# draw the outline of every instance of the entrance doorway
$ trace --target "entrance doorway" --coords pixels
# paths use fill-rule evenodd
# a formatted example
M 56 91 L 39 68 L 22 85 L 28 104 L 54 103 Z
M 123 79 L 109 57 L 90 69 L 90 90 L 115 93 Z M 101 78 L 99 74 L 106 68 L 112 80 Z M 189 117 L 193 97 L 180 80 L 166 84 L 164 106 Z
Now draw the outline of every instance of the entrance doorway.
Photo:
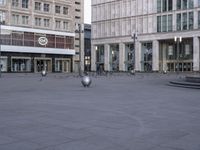
M 42 70 L 46 70 L 48 72 L 52 72 L 52 62 L 51 58 L 36 58 L 35 61 L 35 72 L 41 72 Z
M 152 42 L 146 42 L 148 43 L 144 43 L 142 44 L 141 59 L 141 71 L 147 72 L 151 72 L 152 70 Z
M 59 72 L 68 73 L 71 71 L 71 65 L 70 61 L 71 63 L 70 59 L 55 59 L 55 72 Z

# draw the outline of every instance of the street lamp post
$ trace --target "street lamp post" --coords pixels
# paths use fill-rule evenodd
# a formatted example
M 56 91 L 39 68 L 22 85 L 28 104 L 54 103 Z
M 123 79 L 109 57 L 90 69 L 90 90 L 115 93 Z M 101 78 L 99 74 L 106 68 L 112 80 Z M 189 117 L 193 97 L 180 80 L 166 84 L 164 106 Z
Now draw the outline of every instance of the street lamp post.
M 175 35 L 174 40 L 177 45 L 177 58 L 176 56 L 177 62 L 177 72 L 181 71 L 179 69 L 179 60 L 180 62 L 179 58 L 180 56 L 179 57 L 180 53 L 180 45 L 182 41 L 182 37 L 180 36 L 181 37 L 176 37 Z
M 137 32 L 132 32 L 131 38 L 133 39 L 134 48 L 132 52 L 132 62 L 133 60 L 132 64 L 133 66 L 132 67 L 133 69 L 132 70 L 134 74 L 135 68 L 135 52 L 136 42 L 137 36 Z
M 75 32 L 78 33 L 79 33 L 79 76 L 82 76 L 81 60 L 81 56 L 82 58 L 81 54 L 82 50 L 81 52 L 81 44 L 82 46 L 81 37 L 81 33 L 85 32 L 84 31 L 84 24 L 78 24 L 77 22 L 76 27 L 76 28 Z

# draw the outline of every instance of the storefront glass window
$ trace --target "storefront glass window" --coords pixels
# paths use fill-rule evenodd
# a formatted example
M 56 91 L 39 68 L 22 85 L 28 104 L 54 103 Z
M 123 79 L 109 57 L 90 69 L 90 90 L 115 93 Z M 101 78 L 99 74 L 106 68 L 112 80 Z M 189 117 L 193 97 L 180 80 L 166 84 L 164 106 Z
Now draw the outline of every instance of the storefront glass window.
M 119 71 L 119 45 L 110 45 L 110 65 L 111 71 Z
M 126 71 L 130 71 L 134 69 L 135 58 L 134 57 L 135 50 L 134 49 L 134 44 L 126 44 L 125 47 L 125 65 Z
M 0 64 L 0 68 L 2 72 L 7 72 L 7 58 L 2 58 L 1 56 Z
M 31 70 L 31 59 L 12 58 L 11 67 L 12 65 L 11 71 L 14 72 L 30 72 Z
M 102 72 L 104 69 L 104 45 L 99 45 L 95 47 L 96 49 L 96 70 Z
M 152 71 L 152 43 L 150 42 L 148 43 L 143 43 L 142 45 L 141 60 L 141 67 L 142 71 L 148 72 Z

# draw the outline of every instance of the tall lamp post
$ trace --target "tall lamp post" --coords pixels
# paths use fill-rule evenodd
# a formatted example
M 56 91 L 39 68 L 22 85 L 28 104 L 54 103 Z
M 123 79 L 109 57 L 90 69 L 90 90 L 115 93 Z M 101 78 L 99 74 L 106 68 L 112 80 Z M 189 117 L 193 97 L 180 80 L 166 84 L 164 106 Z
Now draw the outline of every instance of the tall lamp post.
M 84 24 L 82 24 L 76 23 L 75 27 L 76 26 L 75 32 L 78 33 L 79 33 L 79 76 L 82 76 L 81 60 L 82 56 L 81 55 L 81 51 L 82 53 L 81 48 L 82 43 L 81 40 L 81 33 L 84 33 Z
M 132 32 L 131 38 L 133 39 L 134 48 L 132 52 L 132 62 L 133 60 L 132 65 L 132 69 L 133 67 L 132 71 L 134 74 L 135 69 L 135 51 L 137 36 L 137 32 Z
M 180 65 L 179 67 L 179 63 L 180 59 L 179 61 L 180 53 L 180 45 L 182 41 L 182 37 L 180 36 L 181 37 L 176 37 L 175 35 L 174 40 L 174 41 L 177 45 L 177 58 L 176 56 L 177 62 L 177 72 L 181 71 L 179 69 Z

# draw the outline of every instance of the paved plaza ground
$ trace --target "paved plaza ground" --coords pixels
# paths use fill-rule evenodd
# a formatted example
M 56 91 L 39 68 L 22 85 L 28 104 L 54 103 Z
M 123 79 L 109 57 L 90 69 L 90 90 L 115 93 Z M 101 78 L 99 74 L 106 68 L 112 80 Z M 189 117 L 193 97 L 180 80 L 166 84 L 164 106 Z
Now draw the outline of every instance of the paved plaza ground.
M 125 75 L 118 75 L 96 77 L 92 77 L 93 82 L 90 88 L 83 88 L 80 83 L 80 79 L 72 75 L 56 74 L 50 74 L 41 80 L 40 74 L 4 74 L 0 81 L 0 150 L 200 150 L 200 90 L 180 88 L 167 86 L 168 81 L 185 76 L 184 75 L 168 74 L 136 74 L 135 76 Z

